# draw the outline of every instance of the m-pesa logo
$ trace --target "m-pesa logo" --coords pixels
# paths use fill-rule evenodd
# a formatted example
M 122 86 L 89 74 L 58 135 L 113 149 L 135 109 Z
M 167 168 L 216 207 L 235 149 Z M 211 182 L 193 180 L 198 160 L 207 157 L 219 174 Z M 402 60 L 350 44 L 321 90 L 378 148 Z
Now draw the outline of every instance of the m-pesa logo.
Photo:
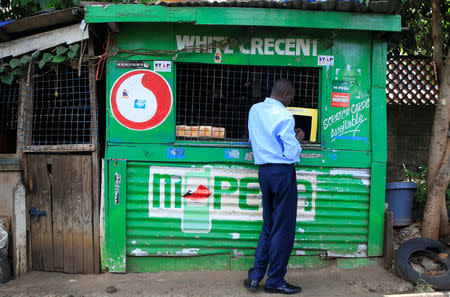
M 207 166 L 195 168 L 181 167 L 149 166 L 149 190 L 148 201 L 150 218 L 181 218 L 181 231 L 189 233 L 206 233 L 210 232 L 213 220 L 256 221 L 262 220 L 262 203 L 257 174 L 257 170 L 245 168 L 227 168 Z M 297 183 L 299 195 L 297 221 L 313 221 L 315 217 L 315 206 L 317 183 L 317 175 L 303 170 L 297 170 Z

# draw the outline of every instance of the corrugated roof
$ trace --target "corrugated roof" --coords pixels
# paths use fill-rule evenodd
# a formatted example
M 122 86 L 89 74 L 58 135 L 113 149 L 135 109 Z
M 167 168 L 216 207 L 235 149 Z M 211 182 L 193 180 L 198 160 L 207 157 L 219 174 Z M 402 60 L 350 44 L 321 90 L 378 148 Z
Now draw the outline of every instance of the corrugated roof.
M 264 8 L 278 8 L 327 11 L 336 11 L 377 13 L 394 14 L 398 13 L 402 5 L 402 0 L 317 0 L 242 0 L 160 0 L 154 5 L 177 6 L 205 6 L 228 7 L 241 7 Z

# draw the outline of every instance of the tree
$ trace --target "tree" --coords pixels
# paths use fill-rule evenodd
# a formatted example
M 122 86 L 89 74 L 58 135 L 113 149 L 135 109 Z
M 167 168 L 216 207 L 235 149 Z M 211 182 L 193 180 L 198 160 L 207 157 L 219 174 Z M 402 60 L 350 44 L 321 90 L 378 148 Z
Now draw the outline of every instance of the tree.
M 437 81 L 439 85 L 439 97 L 435 112 L 429 149 L 427 183 L 427 201 L 424 216 L 422 232 L 423 237 L 437 239 L 440 234 L 449 234 L 447 210 L 445 199 L 445 194 L 449 181 L 449 156 L 450 152 L 449 143 L 449 115 L 450 69 L 450 2 L 446 0 L 434 0 L 430 1 L 416 0 L 409 0 L 404 4 L 400 13 L 402 18 L 402 26 L 407 29 L 392 37 L 389 45 L 389 52 L 394 55 L 412 56 L 417 55 L 433 56 Z M 442 53 L 447 53 L 447 59 Z
M 437 77 L 440 83 L 439 94 L 439 99 L 436 108 L 432 130 L 432 135 L 430 143 L 428 163 L 428 188 L 427 201 L 425 209 L 422 230 L 422 236 L 427 238 L 438 239 L 440 233 L 445 235 L 449 233 L 449 229 L 447 211 L 445 200 L 445 194 L 450 178 L 449 156 L 450 152 L 449 121 L 450 72 L 450 49 L 447 53 L 447 57 L 444 63 L 443 57 L 442 32 L 440 6 L 438 0 L 432 0 L 432 21 L 433 59 L 436 66 Z
M 0 12 L 0 21 L 12 20 L 22 18 L 27 16 L 31 14 L 42 10 L 53 9 L 63 9 L 73 7 L 79 5 L 79 0 L 0 0 L 1 7 Z
M 432 1 L 414 0 L 408 0 L 403 5 L 400 12 L 403 30 L 400 34 L 395 34 L 389 38 L 389 53 L 395 55 L 409 55 L 407 56 L 421 55 L 431 57 L 433 53 L 432 22 Z M 450 46 L 450 2 L 447 0 L 439 0 L 439 7 L 442 17 L 440 21 L 442 30 L 441 29 L 442 37 L 443 51 L 446 52 Z

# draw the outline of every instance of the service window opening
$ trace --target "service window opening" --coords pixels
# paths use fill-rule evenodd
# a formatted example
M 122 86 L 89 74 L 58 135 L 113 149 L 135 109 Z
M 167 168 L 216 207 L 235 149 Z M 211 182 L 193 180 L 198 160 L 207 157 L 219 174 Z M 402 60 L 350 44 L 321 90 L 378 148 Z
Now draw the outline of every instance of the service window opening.
M 247 123 L 249 110 L 253 104 L 260 102 L 269 96 L 274 81 L 280 78 L 287 78 L 294 82 L 296 93 L 291 106 L 307 110 L 317 111 L 319 94 L 319 68 L 228 65 L 184 63 L 176 63 L 176 139 L 182 141 L 223 142 L 231 142 L 248 143 Z M 293 112 L 297 127 L 304 129 L 307 136 L 306 141 L 311 143 L 316 140 L 312 135 L 311 131 L 315 132 L 318 127 L 311 127 L 318 121 L 312 121 L 310 112 L 297 113 Z

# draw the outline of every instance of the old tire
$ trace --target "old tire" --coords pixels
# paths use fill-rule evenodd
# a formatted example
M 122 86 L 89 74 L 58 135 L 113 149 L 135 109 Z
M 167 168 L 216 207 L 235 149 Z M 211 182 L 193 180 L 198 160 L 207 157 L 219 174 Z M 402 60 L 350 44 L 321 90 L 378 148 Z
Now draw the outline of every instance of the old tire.
M 11 274 L 10 267 L 9 263 L 8 258 L 6 255 L 2 255 L 0 252 L 0 284 L 8 282 L 10 279 Z
M 424 282 L 436 289 L 450 289 L 450 258 L 442 259 L 436 254 L 441 253 L 449 253 L 448 248 L 443 244 L 435 240 L 420 238 L 414 238 L 403 243 L 398 250 L 394 262 L 395 269 L 400 272 L 400 273 L 404 278 L 413 283 Z M 415 270 L 410 263 L 410 258 L 414 255 L 420 255 L 427 256 L 442 264 L 446 269 L 446 271 L 434 276 L 422 274 Z

